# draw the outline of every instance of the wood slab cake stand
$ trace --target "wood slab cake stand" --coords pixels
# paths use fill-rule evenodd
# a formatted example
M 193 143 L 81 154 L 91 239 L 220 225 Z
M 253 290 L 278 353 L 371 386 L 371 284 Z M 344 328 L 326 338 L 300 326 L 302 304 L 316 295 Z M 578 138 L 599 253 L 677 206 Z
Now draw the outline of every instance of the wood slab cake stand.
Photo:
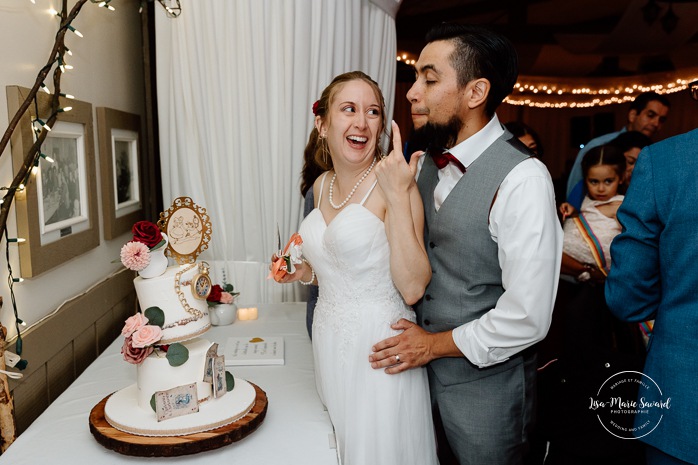
M 192 454 L 219 448 L 242 439 L 256 430 L 263 421 L 267 412 L 268 400 L 265 392 L 253 383 L 249 383 L 254 387 L 256 395 L 255 403 L 251 411 L 245 416 L 230 424 L 208 431 L 181 436 L 152 437 L 135 435 L 115 429 L 105 420 L 104 407 L 111 394 L 98 403 L 92 410 L 89 418 L 90 430 L 97 441 L 106 448 L 125 455 L 144 457 L 168 457 Z

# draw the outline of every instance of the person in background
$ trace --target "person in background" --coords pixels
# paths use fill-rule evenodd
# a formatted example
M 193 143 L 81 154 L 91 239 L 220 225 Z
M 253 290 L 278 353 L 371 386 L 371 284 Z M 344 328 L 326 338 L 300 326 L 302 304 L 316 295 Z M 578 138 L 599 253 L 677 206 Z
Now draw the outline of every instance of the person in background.
M 515 49 L 506 38 L 481 27 L 444 23 L 431 30 L 416 65 L 416 81 L 407 94 L 416 131 L 412 138 L 429 141 L 428 156 L 413 153 L 409 166 L 404 159 L 391 158 L 381 161 L 377 174 L 388 204 L 404 204 L 415 176 L 424 205 L 426 226 L 424 239 L 433 273 L 425 295 L 416 305 L 418 325 L 403 318 L 392 327 L 402 333 L 383 340 L 377 339 L 368 361 L 378 373 L 386 372 L 397 378 L 427 365 L 436 426 L 442 424 L 444 436 L 438 441 L 440 455 L 449 446 L 460 464 L 516 465 L 522 463 L 534 411 L 536 374 L 535 344 L 545 337 L 550 323 L 561 258 L 562 232 L 556 216 L 553 186 L 547 168 L 502 126 L 494 112 L 517 81 L 518 63 Z
M 647 463 L 651 465 L 679 465 L 694 464 L 698 458 L 698 400 L 695 390 L 698 359 L 698 300 L 695 293 L 698 286 L 698 179 L 698 128 L 647 147 L 641 152 L 633 173 L 633 181 L 617 214 L 623 229 L 611 245 L 612 265 L 605 288 L 607 302 L 612 312 L 623 321 L 636 322 L 655 319 L 643 372 L 657 383 L 666 399 L 671 397 L 670 408 L 662 410 L 663 417 L 655 430 L 639 439 L 647 444 Z M 688 85 L 690 97 L 698 101 L 698 80 Z M 647 402 L 659 400 L 660 393 L 654 390 L 643 393 Z M 636 416 L 636 427 L 641 417 Z
M 579 152 L 575 160 L 567 181 L 567 201 L 573 203 L 570 194 L 577 184 L 582 180 L 581 163 L 585 153 L 592 148 L 609 142 L 625 131 L 639 131 L 651 139 L 661 129 L 668 115 L 670 108 L 670 102 L 666 97 L 653 91 L 640 93 L 631 103 L 627 116 L 627 123 L 621 130 L 600 136 L 589 141 Z
M 636 131 L 627 131 L 622 133 L 608 144 L 618 147 L 624 154 L 626 161 L 626 168 L 624 184 L 624 188 L 626 191 L 631 181 L 633 171 L 639 154 L 643 148 L 651 144 L 651 139 L 643 133 Z
M 304 198 L 304 211 L 303 216 L 304 218 L 314 209 L 314 196 L 312 186 L 315 181 L 324 171 L 317 163 L 314 158 L 315 154 L 313 145 L 309 143 L 304 151 L 304 165 L 301 174 L 301 182 L 300 186 L 301 194 Z M 308 335 L 312 340 L 312 326 L 314 311 L 316 305 L 319 292 L 317 285 L 312 284 L 308 286 L 308 299 L 306 305 L 306 324 Z M 313 108 L 314 113 L 317 108 Z
M 544 149 L 541 141 L 537 133 L 529 126 L 522 122 L 516 121 L 512 121 L 504 124 L 504 127 L 515 136 L 538 158 L 542 158 L 544 153 Z
M 621 187 L 621 192 L 625 192 L 630 182 L 635 163 L 638 155 L 642 149 L 651 143 L 651 139 L 643 133 L 638 131 L 623 131 L 615 138 L 607 144 L 612 145 L 619 148 L 623 152 L 626 159 L 626 170 L 623 183 Z M 568 196 L 568 202 L 564 202 L 560 207 L 560 211 L 563 215 L 568 216 L 573 212 L 580 209 L 585 195 L 585 185 L 584 181 L 580 181 L 573 189 Z

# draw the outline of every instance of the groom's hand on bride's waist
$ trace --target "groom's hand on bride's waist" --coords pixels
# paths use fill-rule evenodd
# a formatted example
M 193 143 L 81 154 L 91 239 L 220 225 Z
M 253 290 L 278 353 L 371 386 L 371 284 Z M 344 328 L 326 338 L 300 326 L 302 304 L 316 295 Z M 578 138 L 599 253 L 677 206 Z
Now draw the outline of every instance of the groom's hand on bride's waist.
M 423 366 L 435 359 L 445 357 L 465 357 L 453 340 L 452 330 L 436 333 L 427 332 L 416 324 L 405 319 L 401 319 L 396 323 L 390 326 L 394 329 L 404 331 L 400 334 L 386 339 L 376 344 L 372 348 L 373 353 L 368 357 L 373 369 L 384 369 L 387 374 L 395 374 L 409 369 Z
M 372 368 L 377 369 L 384 368 L 386 373 L 393 374 L 425 365 L 434 358 L 431 351 L 431 344 L 434 335 L 424 330 L 416 324 L 405 319 L 401 319 L 390 327 L 396 330 L 403 331 L 402 333 L 379 342 L 372 347 L 373 352 L 369 357 Z

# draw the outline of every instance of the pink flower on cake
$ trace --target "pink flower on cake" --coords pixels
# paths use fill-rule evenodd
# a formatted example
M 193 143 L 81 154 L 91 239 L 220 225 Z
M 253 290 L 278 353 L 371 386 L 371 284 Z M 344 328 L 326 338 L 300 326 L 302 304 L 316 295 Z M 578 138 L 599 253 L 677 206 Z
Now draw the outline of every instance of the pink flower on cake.
M 132 334 L 132 346 L 135 348 L 143 348 L 151 345 L 159 341 L 162 337 L 162 330 L 159 326 L 149 325 L 144 325 Z
M 163 239 L 161 232 L 157 225 L 149 221 L 139 221 L 133 225 L 132 229 L 133 237 L 133 241 L 140 242 L 146 245 L 150 249 L 151 249 L 158 245 Z
M 154 350 L 153 346 L 148 347 L 138 348 L 133 346 L 131 337 L 127 337 L 124 341 L 121 352 L 125 361 L 132 364 L 139 364 L 143 362 Z
M 144 243 L 131 241 L 123 246 L 120 252 L 121 261 L 125 267 L 135 271 L 141 271 L 149 265 L 151 259 L 148 247 Z
M 127 338 L 133 335 L 133 333 L 148 324 L 149 319 L 139 312 L 126 319 L 124 327 L 120 333 Z

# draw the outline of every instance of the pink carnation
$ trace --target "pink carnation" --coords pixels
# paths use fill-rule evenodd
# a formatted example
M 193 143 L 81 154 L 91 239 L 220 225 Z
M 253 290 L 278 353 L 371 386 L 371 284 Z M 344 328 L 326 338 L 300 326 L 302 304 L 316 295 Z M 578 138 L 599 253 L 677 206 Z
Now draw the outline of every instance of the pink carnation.
M 131 241 L 125 244 L 120 251 L 120 257 L 123 265 L 132 270 L 137 271 L 141 271 L 149 265 L 150 261 L 150 255 L 148 246 L 143 243 Z
M 233 303 L 234 299 L 234 297 L 231 293 L 227 292 L 221 292 L 220 298 L 219 301 L 221 304 L 229 304 Z
M 143 326 L 133 333 L 132 338 L 132 344 L 134 348 L 142 348 L 153 344 L 159 341 L 162 337 L 162 329 L 158 326 L 150 325 Z
M 130 337 L 136 331 L 147 324 L 149 319 L 139 312 L 134 315 L 128 318 L 125 322 L 124 328 L 122 329 L 121 334 L 126 337 Z
M 151 346 L 152 347 L 137 348 L 132 345 L 132 338 L 128 336 L 125 340 L 121 350 L 124 360 L 130 363 L 135 364 L 139 364 L 143 362 L 155 349 Z

